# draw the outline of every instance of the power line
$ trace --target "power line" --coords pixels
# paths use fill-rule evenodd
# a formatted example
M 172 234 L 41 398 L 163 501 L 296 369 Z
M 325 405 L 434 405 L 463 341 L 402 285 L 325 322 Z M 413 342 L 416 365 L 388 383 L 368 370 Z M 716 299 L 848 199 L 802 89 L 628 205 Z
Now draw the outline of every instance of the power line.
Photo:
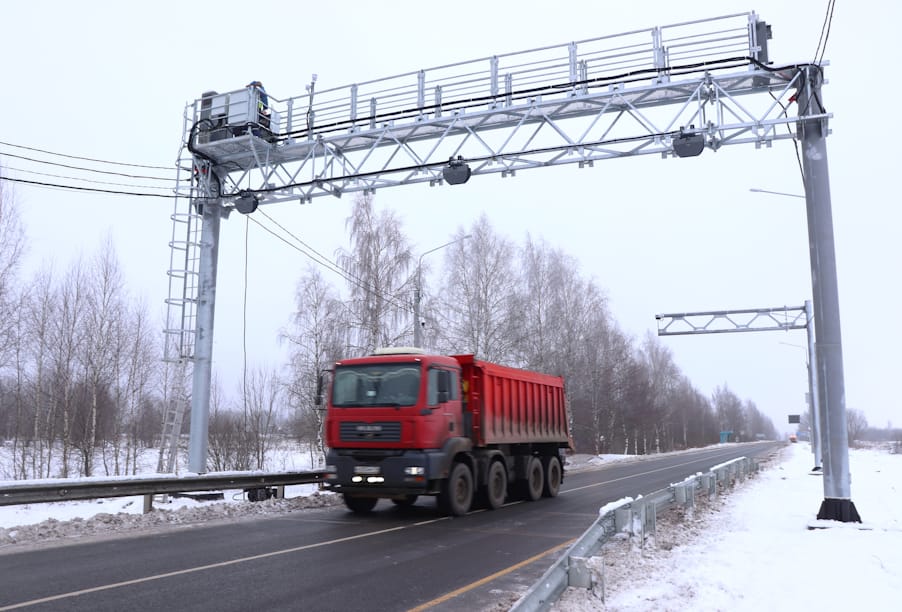
M 7 166 L 6 169 L 11 171 L 53 178 L 78 181 L 102 185 L 108 185 L 126 187 L 131 187 L 145 189 L 164 189 L 171 190 L 171 187 L 144 185 L 134 185 L 126 183 L 120 183 L 105 181 L 94 180 L 90 179 L 64 175 L 60 175 L 29 170 Z
M 358 279 L 350 278 L 350 274 L 338 265 L 306 243 L 274 219 L 265 213 L 262 209 L 258 209 L 258 212 L 297 242 L 317 256 L 319 260 L 308 254 L 308 256 L 316 262 L 332 270 L 332 271 L 345 276 L 346 280 L 357 283 L 362 282 Z
M 815 55 L 814 63 L 820 66 L 824 56 L 831 29 L 835 4 L 835 0 L 828 0 L 828 4 L 824 20 Z
M 24 184 L 40 187 L 79 191 L 120 195 L 128 195 L 142 197 L 151 197 L 169 199 L 180 197 L 174 194 L 171 195 L 114 190 L 67 185 L 37 181 L 33 181 L 0 175 L 0 180 L 3 180 L 15 183 Z
M 389 296 L 381 295 L 369 284 L 349 273 L 323 256 L 269 216 L 263 213 L 264 217 L 270 220 L 293 239 L 315 253 L 320 259 L 306 251 L 301 247 L 280 235 L 250 215 L 247 215 L 247 219 L 254 222 L 262 229 L 313 261 L 337 274 L 347 281 L 361 288 L 369 295 L 379 297 L 387 303 L 399 309 L 412 313 L 412 307 L 399 303 Z M 259 208 L 257 212 L 263 212 Z
M 120 176 L 128 178 L 132 178 L 154 180 L 172 182 L 176 182 L 176 178 L 166 177 L 162 177 L 143 175 L 135 175 L 118 172 L 95 169 L 81 166 L 76 166 L 32 158 L 15 154 L 5 153 L 4 156 L 32 162 L 81 171 L 98 173 L 99 174 Z
M 0 141 L 0 145 L 21 149 L 72 159 L 102 163 L 113 165 L 131 167 L 150 169 L 169 170 L 174 169 L 169 167 L 138 164 L 99 159 L 65 154 L 45 150 L 6 142 Z

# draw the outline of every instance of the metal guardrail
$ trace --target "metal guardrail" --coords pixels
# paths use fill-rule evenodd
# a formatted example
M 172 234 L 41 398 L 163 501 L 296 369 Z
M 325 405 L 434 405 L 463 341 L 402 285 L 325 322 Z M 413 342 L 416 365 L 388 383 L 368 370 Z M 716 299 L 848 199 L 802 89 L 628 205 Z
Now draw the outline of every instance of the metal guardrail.
M 718 490 L 744 479 L 758 468 L 757 462 L 751 458 L 741 457 L 716 466 L 706 473 L 693 476 L 671 486 L 634 500 L 625 499 L 603 507 L 598 518 L 584 533 L 511 608 L 511 612 L 535 612 L 546 611 L 556 602 L 567 587 L 580 587 L 594 590 L 603 602 L 603 581 L 589 566 L 588 560 L 615 534 L 625 532 L 644 538 L 647 533 L 654 533 L 658 511 L 678 504 L 688 507 L 693 506 L 696 494 L 705 494 L 710 499 L 716 496 Z
M 0 486 L 0 506 L 143 495 L 147 498 L 154 495 L 225 489 L 254 489 L 303 484 L 314 484 L 322 481 L 326 472 L 321 471 L 269 473 L 235 472 L 185 476 L 128 476 L 107 478 L 71 480 L 67 479 L 50 479 Z M 146 502 L 144 510 L 150 510 Z

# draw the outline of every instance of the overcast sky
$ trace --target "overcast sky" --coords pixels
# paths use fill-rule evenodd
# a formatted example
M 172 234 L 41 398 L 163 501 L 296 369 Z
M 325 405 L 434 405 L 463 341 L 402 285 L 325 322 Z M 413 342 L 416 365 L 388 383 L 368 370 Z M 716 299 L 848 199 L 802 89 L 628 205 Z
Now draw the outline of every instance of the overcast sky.
M 754 10 L 774 28 L 769 57 L 778 65 L 814 59 L 828 1 L 692 2 L 459 2 L 449 3 L 337 1 L 329 2 L 36 2 L 4 4 L 1 43 L 6 85 L 0 103 L 0 142 L 70 155 L 173 168 L 180 148 L 184 106 L 206 90 L 229 91 L 259 79 L 277 99 L 302 95 L 314 72 L 318 90 L 445 64 L 679 22 Z M 597 163 L 590 170 L 569 166 L 518 173 L 514 179 L 490 175 L 458 187 L 408 186 L 376 192 L 376 206 L 396 210 L 418 254 L 446 242 L 457 227 L 467 228 L 484 212 L 496 230 L 521 244 L 527 235 L 576 256 L 582 272 L 606 290 L 615 318 L 638 339 L 655 326 L 655 313 L 801 305 L 811 294 L 804 200 L 749 192 L 751 188 L 802 194 L 802 184 L 792 143 L 783 140 L 767 150 L 735 145 L 691 159 L 630 158 Z M 896 387 L 902 331 L 892 315 L 900 303 L 898 227 L 902 226 L 893 143 L 886 134 L 901 87 L 887 70 L 902 10 L 890 1 L 860 0 L 854 3 L 837 2 L 825 56 L 829 63 L 822 100 L 833 117 L 828 147 L 838 266 L 847 406 L 863 411 L 872 426 L 901 425 Z M 95 253 L 103 236 L 112 235 L 131 288 L 161 315 L 167 291 L 172 200 L 91 194 L 19 185 L 15 187 L 30 240 L 27 273 L 49 260 L 62 270 L 78 255 Z M 236 214 L 222 224 L 213 365 L 229 389 L 238 381 L 242 356 L 242 301 L 246 230 L 249 266 L 247 340 L 249 362 L 279 365 L 283 357 L 274 337 L 289 322 L 295 284 L 309 260 Z M 801 332 L 662 338 L 685 373 L 705 395 L 724 384 L 772 417 L 779 430 L 789 431 L 786 414 L 803 412 L 806 388 L 805 333 Z M 344 224 L 354 197 L 269 206 L 265 211 L 322 254 L 347 246 Z M 13 177 L 54 182 L 19 170 L 68 173 L 7 155 L 51 158 L 0 144 L 0 154 Z

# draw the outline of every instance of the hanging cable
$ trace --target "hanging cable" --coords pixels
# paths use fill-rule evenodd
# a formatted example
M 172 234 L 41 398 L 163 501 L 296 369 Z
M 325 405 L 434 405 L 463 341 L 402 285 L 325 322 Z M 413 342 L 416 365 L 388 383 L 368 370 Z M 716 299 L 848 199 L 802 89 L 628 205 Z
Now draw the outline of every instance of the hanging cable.
M 78 156 L 54 152 L 36 148 L 0 141 L 0 145 L 61 157 L 72 159 L 102 163 L 119 166 L 134 167 L 138 168 L 153 169 L 172 171 L 173 167 L 147 165 L 107 160 Z
M 831 29 L 835 4 L 835 0 L 828 0 L 828 4 L 817 48 L 815 52 L 813 63 L 819 65 L 822 63 Z
M 57 184 L 16 178 L 0 175 L 0 180 L 3 180 L 15 183 L 48 188 L 110 194 L 171 199 L 180 197 L 174 194 L 170 195 L 127 191 L 85 187 L 70 185 Z
M 368 284 L 328 260 L 322 261 L 318 259 L 294 243 L 274 231 L 250 215 L 247 215 L 247 219 L 254 222 L 263 230 L 280 240 L 291 248 L 297 251 L 314 262 L 325 267 L 340 276 L 348 282 L 357 286 L 365 291 L 368 295 L 381 298 L 382 300 L 398 309 L 408 312 L 414 312 L 411 307 L 397 302 L 396 300 L 389 296 L 383 295 L 378 292 Z M 301 242 L 295 235 L 280 226 L 285 233 L 289 234 L 292 238 Z M 257 212 L 261 212 L 259 208 Z
M 171 190 L 172 187 L 145 185 L 134 185 L 127 183 L 121 183 L 106 181 L 95 180 L 65 175 L 60 175 L 13 167 L 7 166 L 6 169 L 10 171 L 52 178 L 67 180 L 77 181 L 100 185 L 107 185 L 123 187 L 132 187 L 142 189 L 159 189 Z
M 5 153 L 3 156 L 31 162 L 87 172 L 91 172 L 99 174 L 119 176 L 130 178 L 152 180 L 163 181 L 175 183 L 177 179 L 169 177 L 160 177 L 144 175 L 135 175 L 118 172 L 102 170 L 47 161 L 9 153 Z

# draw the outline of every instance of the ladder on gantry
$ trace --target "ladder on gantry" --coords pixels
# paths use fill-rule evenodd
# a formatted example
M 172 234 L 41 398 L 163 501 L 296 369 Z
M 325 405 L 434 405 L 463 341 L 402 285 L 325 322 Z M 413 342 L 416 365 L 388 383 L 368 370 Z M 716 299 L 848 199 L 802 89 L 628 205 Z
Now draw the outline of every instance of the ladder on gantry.
M 199 284 L 199 265 L 202 216 L 194 204 L 198 191 L 197 173 L 193 156 L 188 150 L 187 143 L 182 143 L 177 166 L 177 184 L 174 208 L 171 218 L 173 225 L 170 243 L 169 290 L 167 305 L 166 326 L 164 330 L 164 361 L 166 365 L 169 391 L 166 395 L 157 472 L 172 473 L 176 472 L 179 443 L 185 413 L 190 403 L 190 383 L 195 344 L 196 312 Z

